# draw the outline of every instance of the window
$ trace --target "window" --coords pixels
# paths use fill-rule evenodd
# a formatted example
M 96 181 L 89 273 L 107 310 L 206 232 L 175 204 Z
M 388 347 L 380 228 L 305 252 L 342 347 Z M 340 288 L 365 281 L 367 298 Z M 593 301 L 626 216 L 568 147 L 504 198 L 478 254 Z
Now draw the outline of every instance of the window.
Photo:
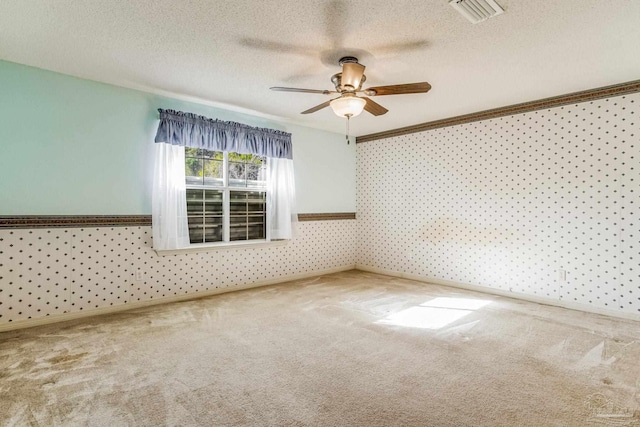
M 256 240 L 269 240 L 267 222 L 267 209 L 266 158 L 250 154 L 240 154 L 232 152 L 221 152 L 185 147 L 185 167 L 186 191 L 189 237 L 191 244 Z
M 180 111 L 159 109 L 160 119 L 156 136 L 152 201 L 153 248 L 158 252 L 189 250 L 200 251 L 212 246 L 246 242 L 266 242 L 292 239 L 296 220 L 294 171 L 291 134 L 283 131 L 249 126 L 241 123 L 229 122 Z

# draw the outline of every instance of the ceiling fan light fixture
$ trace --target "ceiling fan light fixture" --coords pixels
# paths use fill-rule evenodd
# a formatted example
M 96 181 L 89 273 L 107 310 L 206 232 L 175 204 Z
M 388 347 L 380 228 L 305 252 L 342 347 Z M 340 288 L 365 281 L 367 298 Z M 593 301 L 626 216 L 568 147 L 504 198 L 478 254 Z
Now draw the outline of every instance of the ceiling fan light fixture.
M 355 117 L 362 113 L 366 103 L 365 99 L 355 96 L 352 95 L 348 96 L 344 96 L 335 99 L 330 102 L 330 105 L 333 111 L 337 116 L 350 118 L 351 117 Z
M 295 92 L 327 95 L 334 94 L 341 94 L 338 98 L 327 101 L 301 112 L 301 114 L 308 114 L 316 112 L 330 106 L 335 114 L 339 117 L 347 118 L 347 136 L 349 119 L 359 115 L 365 110 L 376 117 L 386 114 L 388 110 L 368 97 L 384 95 L 396 95 L 426 93 L 431 89 L 431 85 L 426 82 L 410 83 L 372 87 L 362 90 L 362 84 L 366 79 L 364 72 L 366 67 L 358 63 L 356 57 L 342 57 L 338 63 L 343 67 L 342 72 L 335 74 L 330 78 L 335 87 L 335 91 L 285 87 L 271 87 L 271 90 L 290 92 Z M 357 96 L 363 92 L 366 96 Z M 484 1 L 494 1 L 492 0 L 480 0 Z

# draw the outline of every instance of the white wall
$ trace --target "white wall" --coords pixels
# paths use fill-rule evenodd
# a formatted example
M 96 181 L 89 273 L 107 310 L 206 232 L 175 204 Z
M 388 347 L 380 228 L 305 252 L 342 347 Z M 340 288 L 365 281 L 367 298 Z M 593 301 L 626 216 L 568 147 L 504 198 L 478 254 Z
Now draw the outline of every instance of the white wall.
M 640 116 L 640 93 L 477 122 L 359 144 L 357 150 L 358 265 L 363 268 L 469 285 L 592 309 L 636 316 L 640 313 L 640 198 Z M 566 282 L 559 279 L 559 269 L 566 270 Z

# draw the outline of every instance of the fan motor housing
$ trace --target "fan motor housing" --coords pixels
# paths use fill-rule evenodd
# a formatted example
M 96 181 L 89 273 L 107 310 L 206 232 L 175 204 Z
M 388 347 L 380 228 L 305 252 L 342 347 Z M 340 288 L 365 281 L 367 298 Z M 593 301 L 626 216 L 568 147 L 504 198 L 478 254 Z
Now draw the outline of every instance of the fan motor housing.
M 353 88 L 349 86 L 342 87 L 342 73 L 338 73 L 331 76 L 331 81 L 334 85 L 337 91 L 342 93 L 345 92 L 354 92 L 361 89 L 362 85 L 366 80 L 366 76 L 363 74 L 361 78 L 359 88 Z

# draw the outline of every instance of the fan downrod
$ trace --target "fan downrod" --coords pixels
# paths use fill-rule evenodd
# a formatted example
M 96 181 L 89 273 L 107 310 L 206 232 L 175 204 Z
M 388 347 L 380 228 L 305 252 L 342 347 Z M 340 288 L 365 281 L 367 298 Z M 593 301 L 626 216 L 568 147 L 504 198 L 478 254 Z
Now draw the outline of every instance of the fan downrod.
M 352 56 L 346 56 L 341 58 L 340 58 L 338 62 L 340 66 L 342 66 L 346 63 L 359 63 L 357 58 Z

